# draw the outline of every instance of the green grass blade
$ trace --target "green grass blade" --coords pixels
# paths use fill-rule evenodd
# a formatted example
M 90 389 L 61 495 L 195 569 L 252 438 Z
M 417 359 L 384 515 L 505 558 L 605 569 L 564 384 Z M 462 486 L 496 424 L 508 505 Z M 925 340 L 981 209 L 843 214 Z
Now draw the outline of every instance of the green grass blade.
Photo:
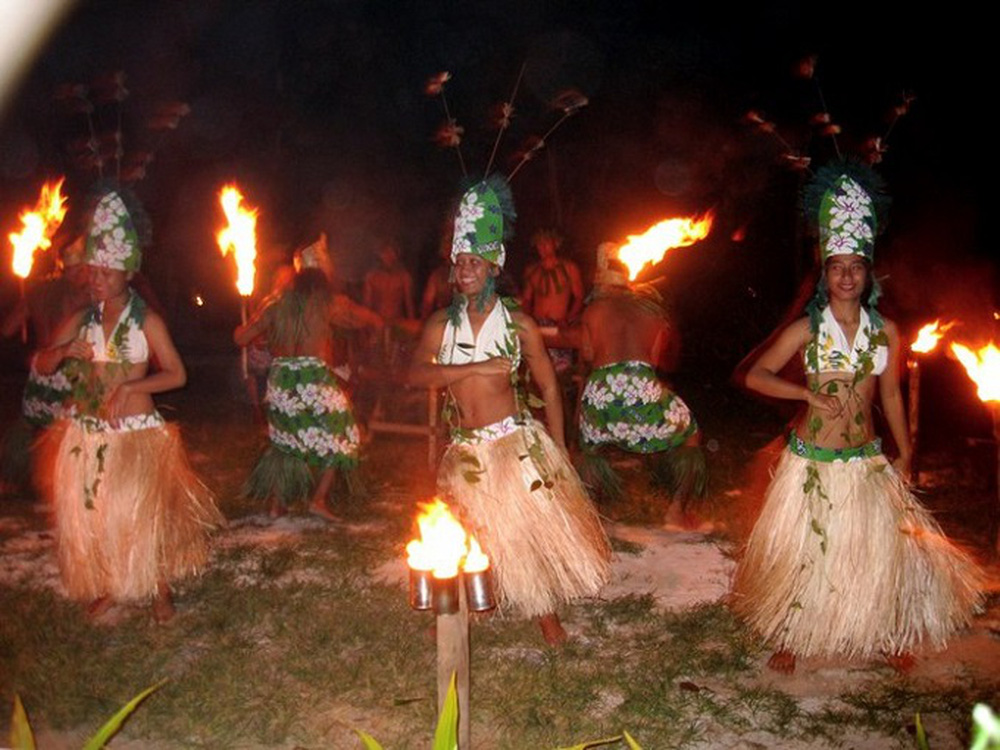
M 920 717 L 920 713 L 918 711 L 915 716 L 916 742 L 918 750 L 930 750 L 926 734 Z
M 120 729 L 126 719 L 138 706 L 142 701 L 165 684 L 167 680 L 165 679 L 146 689 L 132 699 L 123 707 L 88 740 L 84 746 L 83 750 L 101 750 L 106 744 Z
M 619 742 L 622 738 L 621 734 L 617 736 L 586 742 L 576 745 L 570 747 L 560 748 L 557 750 L 585 750 L 588 748 L 596 747 Z
M 455 750 L 458 745 L 457 737 L 458 715 L 458 702 L 456 684 L 456 674 L 453 672 L 434 736 L 433 750 Z
M 354 729 L 355 733 L 359 736 L 366 750 L 384 750 L 381 744 L 370 735 L 362 730 Z
M 12 750 L 35 750 L 34 736 L 25 710 L 19 695 L 15 694 L 11 723 L 9 742 Z
M 630 749 L 631 750 L 642 750 L 642 749 L 638 742 L 626 731 L 624 733 L 624 737 Z

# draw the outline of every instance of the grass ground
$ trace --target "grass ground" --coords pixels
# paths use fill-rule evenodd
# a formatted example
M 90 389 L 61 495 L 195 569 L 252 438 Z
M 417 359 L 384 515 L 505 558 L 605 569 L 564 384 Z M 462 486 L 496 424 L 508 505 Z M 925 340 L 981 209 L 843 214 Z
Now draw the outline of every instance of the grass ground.
M 44 518 L 22 499 L 7 498 L 0 507 L 0 562 L 28 539 L 37 545 L 21 556 L 38 574 L 0 588 L 0 707 L 20 694 L 35 725 L 72 737 L 95 727 L 134 694 L 164 677 L 170 681 L 141 707 L 127 726 L 121 742 L 160 747 L 360 748 L 350 729 L 360 726 L 398 750 L 428 747 L 434 716 L 434 650 L 429 616 L 409 611 L 404 590 L 374 574 L 378 567 L 399 556 L 409 535 L 414 501 L 429 497 L 433 484 L 420 443 L 381 438 L 367 448 L 364 495 L 336 501 L 347 523 L 335 526 L 298 518 L 271 524 L 239 495 L 239 487 L 263 441 L 227 370 L 208 361 L 193 364 L 190 389 L 161 400 L 167 417 L 181 422 L 193 461 L 216 493 L 232 527 L 219 536 L 206 574 L 177 586 L 178 615 L 168 626 L 156 626 L 144 608 L 119 608 L 97 624 L 42 582 L 52 565 Z M 534 624 L 496 617 L 479 619 L 473 625 L 473 734 L 478 748 L 553 748 L 629 730 L 646 748 L 714 747 L 913 746 L 908 731 L 918 710 L 932 728 L 933 748 L 962 747 L 973 702 L 1000 702 L 1000 641 L 983 636 L 998 668 L 991 674 L 964 670 L 959 658 L 942 674 L 901 678 L 882 666 L 805 664 L 801 672 L 828 687 L 819 691 L 769 677 L 761 668 L 767 650 L 722 605 L 713 603 L 679 612 L 662 612 L 649 594 L 638 592 L 613 599 L 586 603 L 564 613 L 573 641 L 559 652 L 545 648 Z M 712 449 L 711 509 L 736 536 L 750 500 L 745 470 L 755 451 L 780 431 L 774 413 L 721 386 L 686 384 Z M 990 498 L 987 478 L 959 472 L 929 493 L 952 528 L 974 544 L 980 531 L 963 506 Z M 657 524 L 657 508 L 644 499 L 609 510 L 616 516 Z M 634 544 L 615 546 L 620 555 L 642 554 Z

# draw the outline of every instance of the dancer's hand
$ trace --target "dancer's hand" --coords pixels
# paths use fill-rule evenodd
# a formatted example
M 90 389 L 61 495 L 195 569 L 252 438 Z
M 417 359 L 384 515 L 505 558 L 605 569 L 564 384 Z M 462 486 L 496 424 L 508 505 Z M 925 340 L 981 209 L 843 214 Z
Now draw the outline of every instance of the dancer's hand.
M 892 463 L 893 467 L 903 480 L 905 483 L 909 484 L 912 479 L 911 474 L 912 468 L 911 457 L 899 455 Z
M 493 357 L 480 363 L 478 374 L 489 377 L 494 376 L 508 376 L 513 368 L 513 361 L 505 357 Z
M 119 426 L 120 419 L 126 415 L 126 409 L 131 393 L 128 382 L 118 384 L 111 392 L 106 400 L 105 405 L 108 421 L 115 427 Z
M 844 408 L 843 403 L 834 395 L 814 392 L 810 390 L 806 399 L 809 405 L 834 417 L 839 417 Z
M 94 355 L 93 346 L 90 342 L 84 339 L 77 338 L 65 345 L 64 354 L 64 358 L 69 359 L 77 359 L 89 361 L 93 359 Z

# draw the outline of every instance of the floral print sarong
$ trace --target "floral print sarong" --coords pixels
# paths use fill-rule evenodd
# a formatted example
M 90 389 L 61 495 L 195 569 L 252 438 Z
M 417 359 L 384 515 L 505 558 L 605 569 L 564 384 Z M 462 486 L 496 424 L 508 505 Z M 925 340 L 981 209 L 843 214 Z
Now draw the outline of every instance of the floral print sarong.
M 26 420 L 32 425 L 38 427 L 45 427 L 66 414 L 65 403 L 71 394 L 72 385 L 61 368 L 50 375 L 44 375 L 37 372 L 32 363 L 22 400 L 22 412 Z
M 270 440 L 279 449 L 320 468 L 352 468 L 357 465 L 358 457 L 359 433 L 349 399 L 326 364 L 317 357 L 279 357 L 274 359 L 269 374 L 266 401 Z
M 638 361 L 626 361 L 611 364 L 592 370 L 582 394 L 581 417 L 581 440 L 586 449 L 608 444 L 630 452 L 651 453 L 665 451 L 682 445 L 698 428 L 687 405 L 660 381 L 651 365 Z

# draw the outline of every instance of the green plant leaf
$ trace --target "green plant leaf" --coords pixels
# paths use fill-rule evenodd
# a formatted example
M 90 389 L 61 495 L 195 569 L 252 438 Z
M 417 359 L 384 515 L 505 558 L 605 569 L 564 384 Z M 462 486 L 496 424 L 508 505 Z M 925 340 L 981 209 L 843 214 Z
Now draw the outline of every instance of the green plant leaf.
M 929 750 L 929 746 L 925 731 L 921 721 L 920 714 L 918 711 L 915 716 L 916 742 L 918 750 Z
M 453 672 L 441 711 L 435 732 L 432 750 L 456 750 L 458 746 L 458 701 L 456 685 L 456 674 Z
M 588 748 L 596 747 L 618 742 L 624 738 L 620 735 L 616 736 L 592 741 L 582 743 L 569 747 L 560 748 L 557 750 L 585 750 Z
M 143 700 L 163 686 L 168 681 L 165 679 L 138 694 L 123 707 L 107 722 L 100 728 L 96 734 L 85 743 L 83 750 L 101 750 L 107 743 L 120 729 L 126 719 L 138 706 Z
M 362 730 L 354 729 L 355 733 L 359 736 L 366 750 L 384 750 L 381 744 L 370 735 Z
M 34 736 L 25 710 L 19 695 L 15 694 L 14 703 L 12 713 L 9 741 L 11 750 L 35 750 Z

